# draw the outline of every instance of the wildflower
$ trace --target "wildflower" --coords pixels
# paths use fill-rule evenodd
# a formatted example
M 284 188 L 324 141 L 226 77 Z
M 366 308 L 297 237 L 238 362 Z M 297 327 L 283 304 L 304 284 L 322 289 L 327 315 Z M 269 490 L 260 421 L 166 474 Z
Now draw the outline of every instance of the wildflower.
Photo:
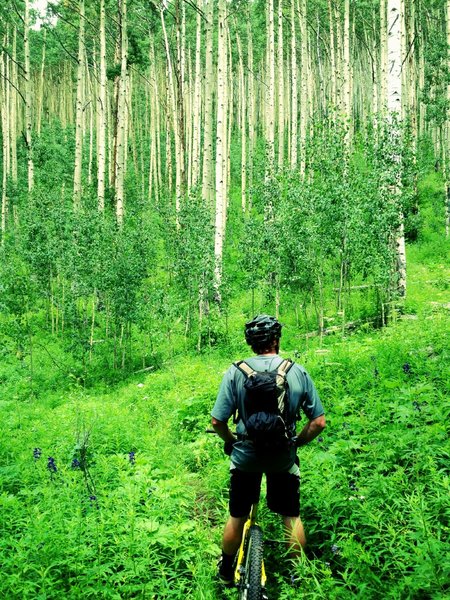
M 48 470 L 52 473 L 56 473 L 57 471 L 57 467 L 55 463 L 55 459 L 52 457 L 48 457 L 48 461 L 47 466 Z
M 338 555 L 340 551 L 340 549 L 338 545 L 334 544 L 331 547 L 331 551 L 334 555 Z
M 135 463 L 135 451 L 134 453 L 133 451 L 128 454 L 130 464 L 134 465 Z
M 405 363 L 402 368 L 404 373 L 406 374 L 410 374 L 411 372 L 411 367 L 409 363 Z
M 349 488 L 354 491 L 356 491 L 358 488 L 355 481 L 351 480 L 349 483 Z
M 89 499 L 91 502 L 95 502 L 97 501 L 97 497 L 95 495 L 91 495 L 90 494 Z
M 137 385 L 138 388 L 143 388 L 144 386 L 144 384 L 142 383 L 140 383 L 138 384 Z
M 80 468 L 81 465 L 79 460 L 77 458 L 73 458 L 71 465 L 72 469 L 75 469 Z
M 34 460 L 38 460 L 41 457 L 42 451 L 41 449 L 37 447 L 38 448 L 34 448 L 33 452 L 33 456 Z

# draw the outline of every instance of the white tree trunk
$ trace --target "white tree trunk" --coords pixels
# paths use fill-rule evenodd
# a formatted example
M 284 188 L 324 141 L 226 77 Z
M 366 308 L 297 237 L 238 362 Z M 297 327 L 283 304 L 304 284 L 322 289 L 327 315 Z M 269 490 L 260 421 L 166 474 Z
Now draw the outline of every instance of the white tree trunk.
M 0 102 L 1 122 L 2 144 L 2 168 L 1 201 L 1 243 L 4 244 L 4 240 L 6 229 L 6 220 L 8 207 L 7 192 L 8 158 L 9 156 L 9 141 L 10 137 L 8 129 L 9 125 L 8 117 L 7 88 L 8 84 L 6 76 L 6 63 L 8 59 L 6 52 L 0 52 Z M 4 46 L 7 47 L 6 40 L 3 40 Z
M 277 49 L 277 61 L 278 83 L 278 155 L 278 167 L 282 168 L 284 161 L 284 143 L 285 115 L 284 96 L 285 92 L 284 85 L 284 66 L 283 31 L 283 0 L 278 0 L 278 26 Z
M 346 139 L 347 143 L 351 140 L 352 116 L 351 89 L 351 82 L 352 78 L 350 58 L 350 0 L 345 0 L 344 9 L 344 38 L 343 59 L 344 83 L 343 94 L 344 116 L 348 127 Z
M 275 39 L 274 16 L 274 0 L 267 0 L 268 17 L 267 30 L 268 39 L 266 63 L 267 65 L 267 94 L 266 117 L 266 142 L 267 164 L 266 169 L 269 174 L 273 172 L 275 157 Z
M 215 171 L 216 175 L 215 182 L 216 199 L 215 210 L 215 282 L 216 298 L 220 303 L 220 289 L 222 278 L 222 264 L 224 233 L 224 223 L 223 216 L 226 199 L 224 196 L 225 185 L 224 176 L 224 168 L 226 149 L 226 141 L 223 137 L 224 128 L 223 124 L 226 119 L 226 66 L 227 41 L 226 36 L 226 15 L 225 0 L 218 0 L 218 57 L 217 80 L 217 109 L 216 132 L 216 167 Z
M 107 104 L 107 88 L 106 55 L 105 8 L 105 0 L 100 0 L 100 51 L 99 74 L 99 81 L 97 103 L 98 124 L 97 143 L 97 194 L 98 210 L 104 212 L 105 194 L 106 155 L 106 128 L 107 122 L 106 118 Z
M 178 215 L 180 208 L 180 204 L 182 192 L 181 159 L 181 147 L 179 125 L 177 106 L 176 91 L 174 83 L 173 69 L 164 16 L 164 9 L 162 5 L 160 12 L 165 46 L 167 66 L 168 83 L 168 94 L 170 97 L 172 124 L 174 134 L 175 144 L 176 172 L 175 171 L 176 183 L 176 187 L 175 191 L 176 199 L 176 217 L 178 226 Z M 168 138 L 166 147 L 167 153 L 171 154 L 170 149 L 170 143 Z M 170 156 L 165 162 L 170 168 L 171 162 Z M 169 176 L 169 183 L 172 177 Z
M 202 195 L 204 201 L 209 204 L 212 203 L 214 193 L 213 178 L 213 89 L 214 85 L 213 66 L 213 34 L 214 0 L 204 0 L 206 26 L 205 39 L 205 67 L 204 90 L 204 128 L 203 151 Z
M 450 79 L 447 84 L 447 101 L 448 103 L 446 124 L 444 124 L 443 139 L 444 144 L 443 161 L 444 189 L 445 199 L 445 225 L 446 237 L 449 237 L 450 233 Z M 450 0 L 447 0 L 446 5 L 446 27 L 447 49 L 447 68 L 450 73 Z
M 300 142 L 301 150 L 300 170 L 303 175 L 305 171 L 306 149 L 306 137 L 309 118 L 310 104 L 312 99 L 309 95 L 310 88 L 309 83 L 309 66 L 308 49 L 307 26 L 307 9 L 306 0 L 300 0 L 298 9 L 300 25 L 301 45 L 301 102 L 300 125 Z
M 402 111 L 402 62 L 401 39 L 401 0 L 388 0 L 388 38 L 387 42 L 388 50 L 387 104 L 390 127 L 392 148 L 399 150 L 392 158 L 396 171 L 395 175 L 396 181 L 392 192 L 396 197 L 401 191 L 401 157 L 400 153 L 401 135 L 400 123 Z M 403 217 L 401 213 L 399 229 L 397 233 L 397 272 L 398 276 L 397 291 L 401 298 L 406 297 L 406 256 Z
M 25 0 L 24 23 L 24 74 L 23 72 L 25 83 L 25 119 L 27 155 L 28 171 L 28 189 L 29 193 L 33 189 L 34 183 L 34 167 L 33 156 L 32 133 L 32 102 L 31 83 L 30 60 L 29 34 L 30 28 L 30 20 L 29 16 L 30 4 L 30 0 Z
M 117 141 L 116 164 L 115 196 L 116 206 L 116 218 L 119 226 L 123 225 L 124 213 L 124 181 L 126 169 L 126 164 L 127 124 L 128 113 L 127 106 L 127 59 L 128 44 L 127 41 L 127 0 L 121 0 L 120 9 L 120 29 L 121 43 L 120 50 L 121 68 L 119 81 L 117 119 Z
M 84 0 L 80 0 L 79 5 L 79 15 L 80 19 L 79 26 L 78 45 L 77 68 L 76 116 L 75 135 L 75 152 L 74 175 L 73 197 L 74 207 L 78 208 L 81 200 L 82 176 L 82 162 L 83 140 L 83 116 L 84 94 L 84 67 L 85 45 L 85 5 Z
M 200 126 L 201 116 L 201 28 L 201 15 L 199 11 L 197 15 L 196 32 L 195 75 L 193 105 L 193 113 L 192 118 L 193 122 L 192 133 L 192 151 L 191 162 L 192 166 L 191 175 L 191 186 L 195 188 L 198 185 L 200 173 L 200 154 L 201 132 Z
M 388 54 L 387 43 L 388 38 L 387 33 L 386 0 L 380 0 L 380 74 L 379 79 L 381 84 L 380 87 L 380 96 L 379 107 L 382 112 L 386 111 L 387 105 L 387 52 Z
M 18 95 L 17 91 L 18 87 L 17 45 L 17 30 L 14 26 L 13 33 L 12 51 L 11 74 L 11 80 L 12 82 L 10 100 L 10 131 L 11 169 L 11 174 L 13 182 L 16 183 L 18 174 L 17 171 L 17 134 L 18 126 L 17 119 L 18 113 L 17 109 L 18 101 Z
M 298 157 L 298 80 L 297 57 L 296 30 L 295 24 L 296 20 L 295 9 L 295 0 L 291 0 L 291 11 L 290 15 L 291 19 L 291 101 L 290 148 L 290 165 L 291 169 L 295 169 L 297 167 Z

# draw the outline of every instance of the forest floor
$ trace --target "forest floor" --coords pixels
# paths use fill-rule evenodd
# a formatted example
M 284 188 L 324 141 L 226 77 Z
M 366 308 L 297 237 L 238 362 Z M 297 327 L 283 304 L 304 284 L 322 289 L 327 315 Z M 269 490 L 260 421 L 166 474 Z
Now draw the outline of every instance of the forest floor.
M 235 591 L 223 592 L 213 582 L 223 523 L 227 514 L 228 463 L 218 439 L 204 434 L 223 372 L 237 356 L 222 348 L 201 355 L 189 354 L 166 362 L 160 370 L 131 377 L 127 382 L 106 390 L 72 387 L 66 390 L 42 390 L 38 398 L 28 401 L 9 395 L 0 399 L 3 430 L 0 445 L 0 559 L 2 566 L 0 597 L 9 599 L 92 598 L 179 598 L 210 599 L 235 596 Z M 326 408 L 327 428 L 323 436 L 301 450 L 302 488 L 302 514 L 309 537 L 309 553 L 296 567 L 302 583 L 297 590 L 289 585 L 281 525 L 263 506 L 261 518 L 268 539 L 267 554 L 270 598 L 374 598 L 447 599 L 450 592 L 450 526 L 449 393 L 450 268 L 444 258 L 430 261 L 423 246 L 410 248 L 408 294 L 405 313 L 387 328 L 309 340 L 299 359 L 312 375 Z M 293 346 L 282 349 L 286 357 L 295 350 Z M 302 348 L 305 340 L 299 337 L 295 348 Z

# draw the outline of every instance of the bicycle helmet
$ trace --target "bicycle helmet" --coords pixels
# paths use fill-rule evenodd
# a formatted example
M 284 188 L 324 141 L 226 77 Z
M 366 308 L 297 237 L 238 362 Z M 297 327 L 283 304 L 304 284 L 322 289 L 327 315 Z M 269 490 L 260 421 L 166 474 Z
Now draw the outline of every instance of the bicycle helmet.
M 245 338 L 247 343 L 251 346 L 263 344 L 271 341 L 275 338 L 281 338 L 281 330 L 282 326 L 276 318 L 265 314 L 261 314 L 256 316 L 250 321 L 245 324 Z

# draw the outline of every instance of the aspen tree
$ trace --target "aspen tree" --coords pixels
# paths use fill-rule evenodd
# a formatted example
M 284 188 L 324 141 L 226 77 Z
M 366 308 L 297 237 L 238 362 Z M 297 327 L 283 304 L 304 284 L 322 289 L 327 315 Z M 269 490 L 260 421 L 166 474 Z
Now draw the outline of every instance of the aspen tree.
M 277 49 L 277 62 L 278 84 L 278 157 L 278 167 L 281 168 L 284 162 L 284 143 L 285 117 L 284 96 L 285 92 L 284 85 L 284 60 L 283 37 L 283 0 L 278 0 L 278 26 Z
M 196 187 L 198 183 L 200 174 L 201 129 L 200 127 L 201 115 L 201 28 L 202 24 L 200 11 L 197 11 L 196 24 L 196 40 L 195 63 L 195 76 L 193 100 L 193 105 L 192 118 L 193 122 L 192 133 L 192 152 L 191 161 L 192 167 L 191 186 Z
M 444 174 L 446 219 L 445 225 L 446 229 L 446 236 L 449 237 L 450 233 L 450 79 L 447 84 L 447 104 L 446 127 L 444 138 L 445 155 L 443 159 L 445 170 Z M 450 0 L 447 0 L 446 5 L 446 28 L 447 50 L 447 69 L 450 74 Z
M 250 15 L 248 15 L 247 22 L 247 84 L 248 98 L 247 102 L 248 120 L 248 154 L 249 158 L 248 165 L 248 182 L 250 187 L 252 185 L 253 177 L 253 153 L 256 141 L 256 127 L 255 86 L 254 70 L 253 49 L 253 39 L 250 21 Z M 250 206 L 247 206 L 248 210 L 250 210 Z
M 236 29 L 236 44 L 238 53 L 239 75 L 239 91 L 238 91 L 240 102 L 239 118 L 241 131 L 241 204 L 243 212 L 245 213 L 247 208 L 246 195 L 247 156 L 246 155 L 247 150 L 246 145 L 247 138 L 246 115 L 247 115 L 245 81 L 244 67 L 242 46 L 241 39 L 237 30 L 237 23 L 235 23 Z
M 126 165 L 127 125 L 128 113 L 127 104 L 127 91 L 128 69 L 127 65 L 128 55 L 127 24 L 127 0 L 119 0 L 120 53 L 121 61 L 121 66 L 118 90 L 117 123 L 117 141 L 116 164 L 115 192 L 116 212 L 117 223 L 121 226 L 123 224 L 124 212 L 124 182 Z
M 226 149 L 226 141 L 223 136 L 224 130 L 223 124 L 226 117 L 226 92 L 225 88 L 227 84 L 226 77 L 226 55 L 227 51 L 226 28 L 226 7 L 225 0 L 218 0 L 218 22 L 217 97 L 216 126 L 216 152 L 215 185 L 216 198 L 215 211 L 215 289 L 217 302 L 220 302 L 221 298 L 220 289 L 222 278 L 222 262 L 224 235 L 225 235 L 223 213 L 224 215 L 224 203 L 226 206 L 226 199 L 224 196 L 225 185 L 224 178 L 224 168 Z
M 8 114 L 6 89 L 8 85 L 6 75 L 6 67 L 7 55 L 3 50 L 0 54 L 0 103 L 1 121 L 2 143 L 2 159 L 1 210 L 1 243 L 4 244 L 4 240 L 6 229 L 6 220 L 8 207 L 7 190 L 8 160 L 9 153 L 8 146 L 9 137 L 8 126 Z M 3 43 L 6 48 L 6 39 Z
M 86 97 L 89 98 L 87 105 L 89 112 L 89 144 L 88 167 L 88 185 L 91 186 L 92 184 L 93 158 L 94 154 L 94 110 L 95 100 L 97 97 L 96 83 L 95 77 L 93 81 L 90 74 L 87 52 L 85 52 L 86 89 Z M 94 74 L 97 70 L 95 55 L 96 50 L 94 40 L 93 49 L 93 68 Z
M 36 131 L 38 136 L 40 135 L 41 129 L 42 116 L 44 100 L 44 77 L 45 69 L 46 47 L 46 30 L 44 30 L 40 72 L 39 83 L 38 88 L 36 116 Z
M 77 69 L 76 115 L 75 136 L 75 158 L 74 171 L 73 200 L 75 208 L 79 207 L 81 199 L 82 183 L 82 164 L 83 142 L 83 116 L 84 94 L 85 83 L 84 82 L 84 71 L 85 65 L 84 61 L 85 51 L 85 4 L 84 0 L 79 0 L 79 27 L 78 44 Z
M 400 143 L 401 138 L 400 123 L 402 108 L 402 80 L 401 75 L 402 67 L 400 5 L 400 0 L 388 0 L 388 38 L 387 42 L 388 54 L 387 105 L 393 155 L 392 160 L 394 164 L 396 181 L 391 191 L 394 196 L 400 195 L 401 177 L 401 168 Z M 406 259 L 403 214 L 401 214 L 399 229 L 397 233 L 397 269 L 398 277 L 397 290 L 401 298 L 406 297 Z
M 99 82 L 97 100 L 98 127 L 97 138 L 97 202 L 99 211 L 103 213 L 105 204 L 105 187 L 106 165 L 106 131 L 107 121 L 106 117 L 107 105 L 107 88 L 106 57 L 106 40 L 105 23 L 106 17 L 105 4 L 105 0 L 100 0 L 100 15 L 99 32 L 100 36 L 99 59 L 99 74 L 98 78 Z
M 372 18 L 373 20 L 372 40 L 371 51 L 372 77 L 372 114 L 375 118 L 379 111 L 379 91 L 380 85 L 379 74 L 379 62 L 377 58 L 378 51 L 377 50 L 376 23 L 375 10 Z
M 224 183 L 223 196 L 225 200 L 223 204 L 223 229 L 225 233 L 226 226 L 228 203 L 228 194 L 230 175 L 230 167 L 231 163 L 230 158 L 231 134 L 232 124 L 233 102 L 233 87 L 231 57 L 231 43 L 228 24 L 228 13 L 226 8 L 227 4 L 225 4 L 225 21 L 224 19 L 226 49 L 223 57 L 224 81 L 225 79 L 224 94 L 224 103 L 225 109 L 222 123 L 223 131 L 223 146 L 225 150 L 223 165 L 223 181 Z
M 296 22 L 295 13 L 295 0 L 291 0 L 291 10 L 290 14 L 291 22 L 291 105 L 290 114 L 291 118 L 290 131 L 290 165 L 291 169 L 295 169 L 297 167 L 298 155 L 298 81 L 297 58 L 296 29 L 295 22 Z
M 17 30 L 15 26 L 13 27 L 12 50 L 12 54 L 11 69 L 10 73 L 11 79 L 10 112 L 10 140 L 11 162 L 11 174 L 12 180 L 15 184 L 17 181 L 17 133 L 18 125 L 17 121 L 18 113 L 17 109 L 18 103 L 18 77 L 17 54 Z
M 185 116 L 184 103 L 185 61 L 185 5 L 183 1 L 180 17 L 180 4 L 181 0 L 175 0 L 175 10 L 176 30 L 177 48 L 176 77 L 174 81 L 176 88 L 176 97 L 179 139 L 179 152 L 178 159 L 180 174 L 181 195 L 186 190 L 186 172 L 185 167 L 186 153 Z
M 205 22 L 205 63 L 203 91 L 204 98 L 203 147 L 202 196 L 205 202 L 212 203 L 214 190 L 213 179 L 213 89 L 214 85 L 213 68 L 213 32 L 214 0 L 204 0 Z
M 386 111 L 387 103 L 387 57 L 388 49 L 387 44 L 388 40 L 387 31 L 387 22 L 386 11 L 387 9 L 386 0 L 380 0 L 380 74 L 379 79 L 381 84 L 380 87 L 380 99 L 379 106 L 382 112 Z
M 34 184 L 34 165 L 33 156 L 32 133 L 32 97 L 31 82 L 30 59 L 29 33 L 30 31 L 30 0 L 25 0 L 24 21 L 23 20 L 24 30 L 24 62 L 25 100 L 25 134 L 27 150 L 28 178 L 28 191 L 32 191 Z
M 337 2 L 334 2 L 334 20 L 336 31 L 336 60 L 337 98 L 336 110 L 340 113 L 342 113 L 343 105 L 343 88 L 344 84 L 343 61 L 343 30 L 340 13 Z
M 178 222 L 178 213 L 180 209 L 180 204 L 182 193 L 182 164 L 184 164 L 184 157 L 182 160 L 182 152 L 181 133 L 179 129 L 179 121 L 177 111 L 177 101 L 172 63 L 165 22 L 163 5 L 161 5 L 160 12 L 165 47 L 167 67 L 167 81 L 168 95 L 170 99 L 172 124 L 175 142 L 175 174 L 176 182 L 175 187 L 177 224 Z M 168 176 L 169 186 L 171 186 L 171 179 L 172 163 L 170 145 L 169 129 L 168 128 L 166 143 L 166 165 L 169 171 Z
M 348 126 L 346 137 L 348 143 L 351 137 L 351 119 L 352 115 L 351 100 L 351 75 L 350 52 L 350 0 L 344 0 L 344 35 L 343 58 L 343 72 L 344 76 L 343 97 L 343 101 L 344 115 L 347 122 L 347 128 Z
M 306 137 L 309 114 L 309 106 L 312 100 L 309 96 L 309 67 L 307 28 L 307 9 L 306 0 L 299 0 L 298 8 L 301 40 L 301 102 L 300 125 L 300 141 L 301 151 L 300 170 L 303 175 L 305 168 L 305 155 Z
M 267 157 L 266 174 L 273 172 L 275 157 L 275 38 L 274 15 L 274 0 L 268 0 L 267 5 L 267 16 L 268 20 L 267 27 L 267 54 L 266 58 L 267 72 L 267 92 L 266 115 L 265 121 L 266 123 L 266 151 Z
M 337 91 L 336 68 L 336 54 L 335 45 L 334 22 L 332 6 L 332 0 L 328 0 L 329 26 L 330 52 L 331 76 L 331 105 L 335 111 L 337 104 Z

